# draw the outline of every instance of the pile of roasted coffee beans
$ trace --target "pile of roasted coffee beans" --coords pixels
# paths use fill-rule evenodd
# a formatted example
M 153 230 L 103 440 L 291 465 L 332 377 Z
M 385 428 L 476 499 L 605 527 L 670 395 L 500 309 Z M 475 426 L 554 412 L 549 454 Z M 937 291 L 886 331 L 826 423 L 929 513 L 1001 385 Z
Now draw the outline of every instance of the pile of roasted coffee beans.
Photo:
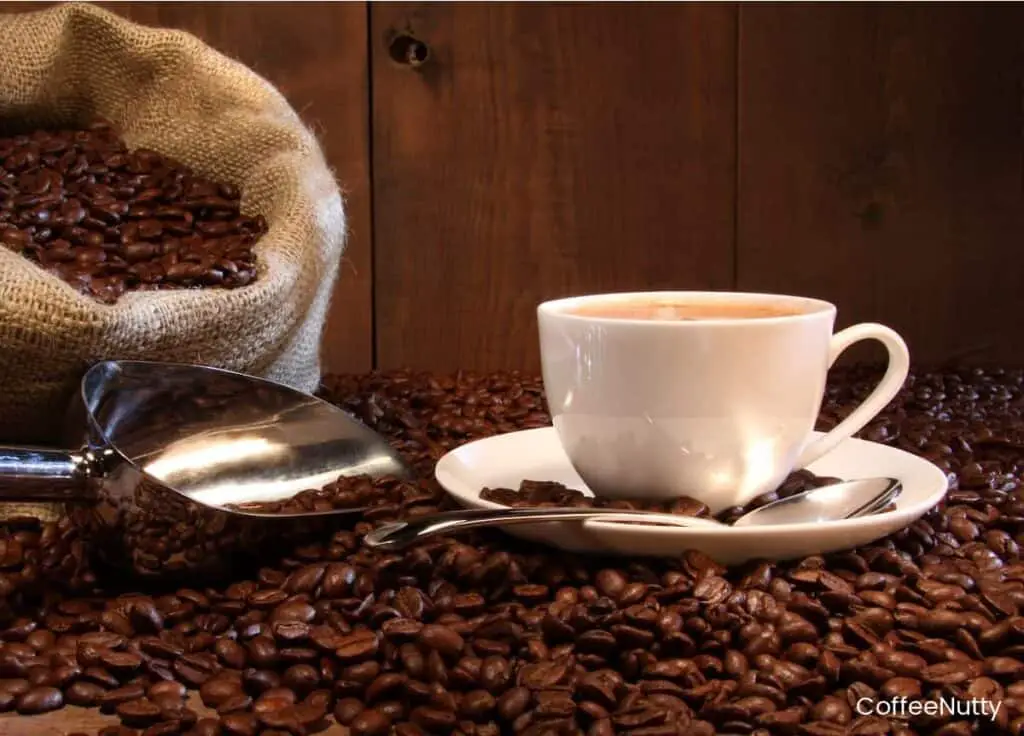
M 130 150 L 109 123 L 100 119 L 84 129 L 46 130 L 0 138 L 0 244 L 20 253 L 81 291 L 103 302 L 112 304 L 127 290 L 245 286 L 257 275 L 253 245 L 268 227 L 262 217 L 250 217 L 240 214 L 238 188 L 201 177 L 185 166 L 149 149 Z
M 564 734 L 652 736 L 730 734 L 833 736 L 848 734 L 1024 734 L 1024 585 L 1024 503 L 1018 481 L 1024 464 L 1023 373 L 965 371 L 914 375 L 896 402 L 862 435 L 926 456 L 950 474 L 952 490 L 945 504 L 903 532 L 869 547 L 782 564 L 751 564 L 727 570 L 698 553 L 671 560 L 597 559 L 527 545 L 497 531 L 428 542 L 400 553 L 375 552 L 359 545 L 370 519 L 297 547 L 246 579 L 209 587 L 121 592 L 100 589 L 91 578 L 73 530 L 57 524 L 10 524 L 0 536 L 0 583 L 9 605 L 0 633 L 0 707 L 29 715 L 74 704 L 111 714 L 105 736 L 174 734 L 234 736 L 335 733 L 357 736 L 476 736 Z M 434 510 L 442 499 L 431 473 L 433 462 L 449 448 L 481 436 L 547 423 L 539 380 L 510 374 L 444 377 L 396 373 L 329 379 L 324 394 L 391 437 L 421 474 L 418 482 L 350 480 L 335 488 L 368 495 L 377 486 L 388 499 L 374 508 L 374 520 Z M 996 716 L 920 715 L 903 722 L 857 712 L 858 703 L 899 697 L 987 701 L 999 707 Z M 866 395 L 879 375 L 866 369 L 833 376 L 820 426 L 832 426 Z M 197 690 L 209 713 L 197 713 L 184 689 Z M 66 577 L 63 589 L 42 581 Z

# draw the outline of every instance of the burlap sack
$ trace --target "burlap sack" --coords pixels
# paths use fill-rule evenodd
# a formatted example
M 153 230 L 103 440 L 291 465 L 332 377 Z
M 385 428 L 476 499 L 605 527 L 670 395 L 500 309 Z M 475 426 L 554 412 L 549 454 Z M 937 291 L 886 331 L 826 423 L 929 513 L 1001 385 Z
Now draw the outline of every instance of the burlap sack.
M 74 123 L 98 115 L 113 121 L 132 148 L 148 147 L 189 164 L 200 174 L 239 185 L 242 191 L 242 210 L 265 215 L 270 230 L 257 244 L 258 279 L 242 289 L 127 293 L 113 306 L 99 304 L 15 253 L 0 247 L 0 441 L 23 443 L 53 441 L 67 400 L 87 366 L 98 359 L 115 358 L 201 363 L 259 375 L 305 390 L 315 389 L 319 379 L 319 341 L 345 238 L 345 221 L 340 193 L 315 138 L 272 85 L 243 66 L 210 49 L 189 33 L 144 28 L 91 5 L 73 4 L 22 14 L 0 15 L 0 118 L 42 125 Z

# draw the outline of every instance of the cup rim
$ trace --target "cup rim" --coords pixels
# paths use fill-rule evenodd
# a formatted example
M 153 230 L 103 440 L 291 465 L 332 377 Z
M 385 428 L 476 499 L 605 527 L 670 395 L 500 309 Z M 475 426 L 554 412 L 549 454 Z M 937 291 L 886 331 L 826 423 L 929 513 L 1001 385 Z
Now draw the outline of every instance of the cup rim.
M 692 329 L 699 326 L 750 324 L 767 325 L 800 321 L 825 315 L 835 316 L 838 308 L 832 303 L 819 298 L 764 292 L 665 290 L 655 291 L 643 291 L 592 293 L 560 298 L 544 301 L 537 306 L 538 318 L 546 316 L 593 324 L 612 325 L 656 326 Z M 690 320 L 658 320 L 575 314 L 568 310 L 586 303 L 605 300 L 611 301 L 637 299 L 640 298 L 684 298 L 710 302 L 732 300 L 741 300 L 753 303 L 771 302 L 800 305 L 801 309 L 799 313 L 752 319 L 743 317 L 720 317 Z

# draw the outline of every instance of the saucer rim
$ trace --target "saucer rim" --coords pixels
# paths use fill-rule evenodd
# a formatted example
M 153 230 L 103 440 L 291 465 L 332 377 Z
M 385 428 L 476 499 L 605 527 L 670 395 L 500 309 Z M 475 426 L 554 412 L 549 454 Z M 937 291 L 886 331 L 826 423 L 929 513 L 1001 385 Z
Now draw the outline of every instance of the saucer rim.
M 613 531 L 619 533 L 626 531 L 654 536 L 677 537 L 681 535 L 704 537 L 732 536 L 737 538 L 759 536 L 768 533 L 775 535 L 801 533 L 824 526 L 836 532 L 865 529 L 884 524 L 898 523 L 908 524 L 922 517 L 942 501 L 949 491 L 949 478 L 941 469 L 923 457 L 889 445 L 858 438 L 846 438 L 832 452 L 851 443 L 857 446 L 866 446 L 905 456 L 909 461 L 921 467 L 921 472 L 929 474 L 928 486 L 935 486 L 926 497 L 901 508 L 898 500 L 896 510 L 864 517 L 824 522 L 806 522 L 787 524 L 743 527 L 724 526 L 720 528 L 647 525 L 592 519 L 579 522 L 582 527 L 594 533 Z M 447 473 L 446 466 L 457 461 L 459 453 L 477 445 L 516 435 L 549 435 L 558 443 L 555 427 L 549 426 L 520 430 L 493 435 L 468 442 L 451 449 L 435 463 L 434 478 L 446 492 L 462 506 L 471 508 L 506 509 L 510 507 L 480 498 L 480 488 L 470 497 L 452 490 L 452 483 L 446 483 L 442 476 Z M 813 473 L 813 466 L 827 460 L 831 452 L 809 465 Z M 814 436 L 823 436 L 824 432 L 815 432 Z

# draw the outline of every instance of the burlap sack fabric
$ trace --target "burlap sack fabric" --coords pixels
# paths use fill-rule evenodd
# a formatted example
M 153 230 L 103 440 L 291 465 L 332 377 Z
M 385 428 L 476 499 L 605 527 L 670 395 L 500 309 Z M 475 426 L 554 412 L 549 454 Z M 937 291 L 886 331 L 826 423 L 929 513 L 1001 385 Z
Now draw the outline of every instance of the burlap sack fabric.
M 0 16 L 0 119 L 35 125 L 70 124 L 101 115 L 117 125 L 131 148 L 148 147 L 184 162 L 200 174 L 240 186 L 243 212 L 264 214 L 270 229 L 257 245 L 258 278 L 244 288 L 127 293 L 112 307 L 95 302 L 20 256 L 0 246 L 0 441 L 17 444 L 56 441 L 66 402 L 86 367 L 97 359 L 114 358 L 200 363 L 260 375 L 305 390 L 314 390 L 320 377 L 318 350 L 325 316 L 345 241 L 345 221 L 341 196 L 316 140 L 282 96 L 267 81 L 183 32 L 145 28 L 88 4 L 69 4 L 34 12 Z

